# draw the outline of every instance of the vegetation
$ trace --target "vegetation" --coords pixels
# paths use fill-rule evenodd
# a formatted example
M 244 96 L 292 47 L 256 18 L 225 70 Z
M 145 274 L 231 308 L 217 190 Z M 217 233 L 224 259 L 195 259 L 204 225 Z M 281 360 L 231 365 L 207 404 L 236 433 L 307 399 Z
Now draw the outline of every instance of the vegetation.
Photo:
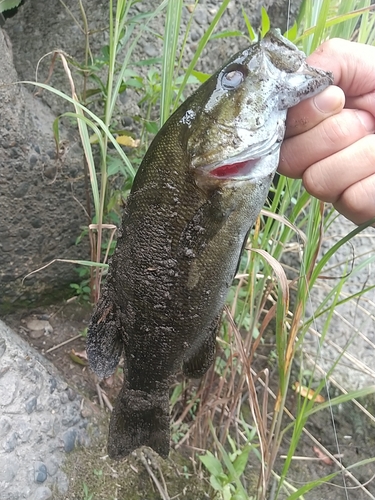
M 343 355 L 339 355 L 326 374 L 319 372 L 314 360 L 308 364 L 303 350 L 304 340 L 319 318 L 325 318 L 318 345 L 323 345 L 333 313 L 338 306 L 360 298 L 374 287 L 365 285 L 359 293 L 343 294 L 343 288 L 349 277 L 359 273 L 375 259 L 373 255 L 362 256 L 362 260 L 342 264 L 338 279 L 331 279 L 325 298 L 308 318 L 305 313 L 311 292 L 321 276 L 329 274 L 332 258 L 341 247 L 366 228 L 368 224 L 359 227 L 333 245 L 323 256 L 320 252 L 323 236 L 338 217 L 334 210 L 308 195 L 299 181 L 281 178 L 273 190 L 273 200 L 261 214 L 249 240 L 225 313 L 216 363 L 197 388 L 193 382 L 177 381 L 172 395 L 173 435 L 177 450 L 184 444 L 190 444 L 201 450 L 196 466 L 203 465 L 209 476 L 212 489 L 210 498 L 229 500 L 252 498 L 300 498 L 313 488 L 339 474 L 353 474 L 322 445 L 319 450 L 337 466 L 332 473 L 296 488 L 289 479 L 289 473 L 296 450 L 311 416 L 373 393 L 375 388 L 368 388 L 330 398 L 326 383 Z M 93 214 L 89 213 L 88 233 L 91 244 L 91 260 L 78 264 L 90 266 L 91 299 L 96 301 L 100 291 L 100 284 L 113 244 L 120 213 L 119 202 L 129 192 L 141 154 L 137 153 L 126 154 L 120 144 L 134 145 L 135 138 L 129 136 L 114 119 L 117 97 L 128 88 L 137 89 L 144 115 L 140 121 L 141 152 L 159 127 L 183 99 L 189 84 L 204 80 L 206 76 L 194 70 L 196 63 L 208 41 L 215 36 L 241 36 L 238 32 L 213 33 L 230 0 L 222 2 L 212 22 L 199 42 L 193 59 L 187 68 L 182 68 L 182 55 L 187 42 L 190 23 L 182 40 L 175 26 L 179 26 L 183 0 L 161 1 L 152 13 L 135 15 L 131 8 L 137 1 L 109 1 L 109 41 L 100 60 L 90 59 L 89 37 L 87 28 L 87 58 L 84 65 L 66 59 L 65 55 L 59 54 L 71 84 L 71 97 L 43 84 L 39 84 L 72 103 L 75 111 L 65 114 L 76 121 L 81 136 L 93 202 Z M 312 52 L 325 38 L 337 36 L 373 44 L 375 37 L 375 16 L 369 0 L 305 0 L 296 23 L 287 31 L 287 36 L 307 53 Z M 133 54 L 139 39 L 149 27 L 153 18 L 165 12 L 165 28 L 162 58 L 133 63 Z M 84 85 L 79 96 L 68 64 L 74 64 L 84 75 Z M 293 270 L 279 262 L 287 262 L 292 249 L 300 268 Z M 253 41 L 255 33 L 243 9 L 248 33 L 242 35 Z M 83 281 L 74 286 L 79 295 L 88 295 L 87 283 Z M 90 110 L 98 100 L 104 103 L 102 117 Z M 263 9 L 261 35 L 269 29 L 268 16 Z M 249 481 L 250 469 L 255 469 L 259 479 Z M 160 120 L 156 121 L 152 110 L 158 104 Z M 84 498 L 91 498 L 88 486 L 84 483 Z M 59 141 L 58 125 L 56 120 L 55 133 L 57 145 Z M 279 458 L 281 447 L 286 452 L 282 463 Z M 293 375 L 295 393 L 290 389 Z M 323 392 L 328 399 L 321 403 Z
M 17 7 L 21 4 L 22 0 L 0 0 L 0 14 L 5 11 L 17 8 Z

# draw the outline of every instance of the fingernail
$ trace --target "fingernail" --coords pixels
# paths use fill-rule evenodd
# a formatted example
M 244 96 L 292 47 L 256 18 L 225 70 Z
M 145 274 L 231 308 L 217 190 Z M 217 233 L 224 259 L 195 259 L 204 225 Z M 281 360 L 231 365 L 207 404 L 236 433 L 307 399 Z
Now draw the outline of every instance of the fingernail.
M 366 130 L 370 132 L 374 132 L 375 130 L 375 120 L 371 113 L 365 111 L 359 110 L 355 110 L 355 112 L 358 118 Z
M 337 108 L 344 106 L 344 95 L 341 89 L 335 86 L 331 86 L 326 89 L 322 92 L 317 95 L 314 99 L 314 103 L 317 109 L 323 113 L 331 113 L 337 110 Z

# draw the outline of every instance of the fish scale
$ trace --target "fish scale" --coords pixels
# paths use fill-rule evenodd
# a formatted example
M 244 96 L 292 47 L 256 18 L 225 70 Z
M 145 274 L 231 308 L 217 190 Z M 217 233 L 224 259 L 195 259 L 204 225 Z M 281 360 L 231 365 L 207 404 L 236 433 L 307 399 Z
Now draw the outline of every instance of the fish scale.
M 284 133 L 287 108 L 319 92 L 332 83 L 331 74 L 307 66 L 304 54 L 276 31 L 270 31 L 263 39 L 234 56 L 181 105 L 163 126 L 152 142 L 138 170 L 124 212 L 116 248 L 109 267 L 108 275 L 88 328 L 87 350 L 90 366 L 101 379 L 113 374 L 122 354 L 125 360 L 124 383 L 114 407 L 109 427 L 108 450 L 110 458 L 120 459 L 142 445 L 150 446 L 163 457 L 168 456 L 170 439 L 169 390 L 171 378 L 180 368 L 188 377 L 201 377 L 211 365 L 214 359 L 216 337 L 227 294 L 233 280 L 247 235 L 262 208 L 278 164 L 280 148 Z

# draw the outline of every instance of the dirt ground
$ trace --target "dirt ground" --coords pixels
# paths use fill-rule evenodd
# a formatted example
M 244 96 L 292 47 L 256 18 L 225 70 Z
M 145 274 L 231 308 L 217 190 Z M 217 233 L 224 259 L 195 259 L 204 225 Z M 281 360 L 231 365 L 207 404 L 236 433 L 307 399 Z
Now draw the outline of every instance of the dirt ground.
M 96 385 L 98 381 L 90 371 L 84 358 L 85 344 L 85 329 L 88 323 L 91 307 L 74 301 L 25 312 L 15 313 L 4 318 L 5 322 L 56 365 L 67 382 L 74 386 L 92 402 L 92 406 L 104 417 L 103 434 L 96 445 L 88 450 L 80 450 L 68 457 L 67 466 L 71 483 L 71 492 L 61 500 L 87 499 L 92 492 L 92 499 L 111 499 L 141 500 L 182 498 L 195 499 L 216 498 L 207 478 L 199 470 L 197 462 L 192 459 L 192 452 L 188 447 L 173 451 L 166 462 L 151 454 L 138 454 L 122 462 L 114 462 L 108 459 L 105 448 L 106 429 L 109 413 L 108 409 L 100 409 Z M 373 423 L 360 409 L 350 402 L 314 414 L 305 425 L 306 431 L 296 450 L 287 478 L 288 483 L 297 489 L 307 482 L 329 475 L 338 470 L 338 466 L 318 451 L 318 443 L 322 444 L 330 452 L 345 466 L 356 464 L 375 456 L 375 428 Z M 314 500 L 375 499 L 375 462 L 351 469 L 344 475 L 340 473 L 325 484 L 304 495 L 304 498 Z M 112 405 L 121 384 L 120 377 L 115 377 L 109 385 L 101 385 Z M 281 472 L 291 437 L 286 434 L 276 464 L 276 472 Z M 247 475 L 249 484 L 255 483 L 250 474 L 255 474 L 258 466 L 255 458 L 250 457 Z M 370 414 L 375 415 L 375 402 L 373 397 L 361 402 Z M 296 404 L 292 396 L 287 406 L 293 411 Z M 282 493 L 278 498 L 287 499 L 290 495 Z M 270 490 L 269 499 L 273 498 L 274 492 Z

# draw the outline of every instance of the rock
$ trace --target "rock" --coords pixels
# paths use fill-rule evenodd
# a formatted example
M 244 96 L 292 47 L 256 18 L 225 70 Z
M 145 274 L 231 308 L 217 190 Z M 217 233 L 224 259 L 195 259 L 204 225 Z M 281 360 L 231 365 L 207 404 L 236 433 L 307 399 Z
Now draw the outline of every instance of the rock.
M 35 499 L 52 498 L 51 493 L 55 487 L 65 493 L 68 489 L 69 482 L 67 476 L 59 471 L 67 452 L 72 452 L 77 442 L 81 446 L 88 446 L 91 442 L 86 432 L 87 420 L 80 416 L 81 401 L 62 379 L 54 366 L 9 329 L 0 320 L 0 337 L 6 344 L 7 348 L 0 360 L 0 499 Z
M 37 339 L 41 337 L 46 334 L 49 334 L 53 332 L 53 328 L 49 322 L 48 320 L 43 320 L 36 318 L 32 316 L 27 319 L 26 320 L 26 325 L 27 327 L 30 331 L 30 338 L 35 339 Z
M 3 444 L 3 448 L 6 453 L 10 453 L 11 452 L 16 448 L 17 444 L 17 435 L 14 431 L 12 434 L 10 434 L 4 442 Z
M 92 416 L 93 415 L 93 411 L 92 409 L 89 405 L 86 404 L 82 407 L 81 411 L 81 415 L 83 418 L 87 418 Z
M 45 464 L 47 468 L 48 475 L 50 476 L 54 476 L 57 472 L 59 470 L 60 462 L 56 457 L 52 455 L 47 459 L 45 460 Z
M 69 400 L 68 394 L 66 392 L 62 392 L 64 393 L 61 393 L 60 398 L 60 402 L 63 404 L 67 403 Z
M 5 406 L 9 406 L 13 401 L 16 395 L 18 387 L 18 377 L 17 373 L 13 370 L 7 369 L 5 374 L 1 375 L 1 369 L 0 372 L 0 406 L 4 407 Z
M 69 387 L 67 390 L 67 394 L 70 401 L 74 401 L 75 397 L 76 399 L 76 394 L 74 390 Z
M 30 439 L 31 436 L 33 432 L 33 428 L 29 425 L 31 424 L 26 420 L 21 421 L 17 422 L 16 433 L 17 431 L 17 437 L 20 443 L 27 443 Z
M 78 423 L 80 420 L 80 414 L 81 416 L 79 405 L 69 405 L 71 406 L 66 406 L 62 409 L 61 416 L 62 416 L 61 420 L 62 424 L 66 427 L 71 427 Z
M 31 500 L 47 500 L 51 498 L 52 498 L 52 493 L 49 487 L 42 486 L 38 488 L 37 489 L 32 496 Z
M 69 453 L 74 450 L 77 433 L 74 429 L 68 429 L 62 436 L 62 437 L 64 445 L 64 452 Z
M 29 414 L 33 412 L 36 408 L 37 404 L 37 397 L 35 396 L 33 397 L 25 403 L 25 408 L 27 413 Z
M 63 494 L 67 493 L 69 486 L 69 482 L 68 478 L 65 473 L 60 470 L 58 471 L 57 484 L 58 493 Z
M 35 462 L 34 465 L 34 478 L 35 482 L 39 483 L 43 483 L 47 478 L 47 469 L 46 465 L 42 462 Z
M 0 438 L 5 436 L 9 431 L 11 428 L 11 422 L 9 417 L 5 416 L 1 416 L 0 419 Z
M 61 290 L 76 278 L 73 266 L 57 266 L 53 269 L 49 268 L 35 276 L 22 280 L 25 275 L 44 265 L 50 256 L 75 258 L 84 257 L 86 253 L 83 248 L 73 245 L 77 235 L 77 228 L 85 223 L 85 217 L 72 196 L 70 175 L 64 170 L 64 161 L 50 158 L 45 152 L 54 148 L 52 124 L 56 117 L 40 99 L 36 99 L 31 95 L 32 89 L 13 84 L 20 80 L 13 65 L 11 44 L 4 32 L 0 29 L 0 183 L 1 187 L 0 212 L 8 225 L 0 230 L 0 286 L 1 290 L 0 313 L 14 307 L 14 303 L 21 295 L 23 301 L 38 301 L 45 294 L 44 299 L 53 297 L 52 290 L 61 295 Z M 84 202 L 84 184 L 81 176 L 74 181 L 74 196 Z M 51 167 L 56 167 L 58 162 L 59 171 L 54 183 L 43 176 L 43 171 Z M 81 164 L 81 154 L 73 153 L 69 155 L 69 165 Z M 66 213 L 74 214 L 75 224 L 67 223 Z M 62 138 L 68 136 L 64 131 L 64 126 L 60 124 L 60 134 Z M 38 148 L 33 146 L 38 141 Z
M 0 358 L 2 357 L 5 352 L 6 348 L 6 344 L 4 339 L 0 339 Z

